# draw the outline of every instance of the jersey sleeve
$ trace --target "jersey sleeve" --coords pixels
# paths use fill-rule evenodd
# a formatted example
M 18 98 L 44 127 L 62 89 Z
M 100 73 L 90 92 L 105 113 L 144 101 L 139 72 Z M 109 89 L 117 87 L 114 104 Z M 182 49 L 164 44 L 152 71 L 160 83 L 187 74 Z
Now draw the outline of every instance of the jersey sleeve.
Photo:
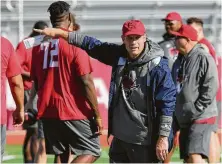
M 10 45 L 9 48 L 10 58 L 9 56 L 8 66 L 6 71 L 6 75 L 7 77 L 11 77 L 21 74 L 21 67 L 19 63 L 19 61 L 17 57 L 14 49 L 12 45 Z
M 26 50 L 23 42 L 20 42 L 17 47 L 16 49 L 16 53 L 18 57 L 21 67 L 25 65 L 26 63 L 26 58 L 27 60 L 26 55 L 26 51 L 28 50 Z

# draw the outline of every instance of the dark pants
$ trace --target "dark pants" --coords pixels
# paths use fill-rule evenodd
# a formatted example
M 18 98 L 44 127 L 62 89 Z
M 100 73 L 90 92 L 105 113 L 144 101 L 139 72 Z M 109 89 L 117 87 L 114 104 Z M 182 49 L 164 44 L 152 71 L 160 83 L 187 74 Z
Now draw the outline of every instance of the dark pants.
M 127 143 L 114 137 L 112 142 L 111 145 L 109 153 L 110 159 L 110 163 L 158 163 L 159 161 L 156 156 L 155 145 L 155 144 L 150 145 L 148 146 L 144 145 L 140 145 Z

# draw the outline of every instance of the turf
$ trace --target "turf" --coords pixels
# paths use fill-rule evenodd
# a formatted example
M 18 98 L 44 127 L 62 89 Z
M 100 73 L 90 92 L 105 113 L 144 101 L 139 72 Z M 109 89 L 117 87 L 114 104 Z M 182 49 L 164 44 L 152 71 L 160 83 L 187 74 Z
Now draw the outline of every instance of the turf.
M 20 145 L 6 145 L 5 154 L 5 158 L 9 157 L 8 158 L 12 157 L 14 159 L 8 159 L 3 161 L 2 163 L 23 163 L 22 150 L 22 146 Z M 95 162 L 97 163 L 109 163 L 108 152 L 109 148 L 105 147 L 106 148 L 103 148 L 102 154 L 100 158 Z M 179 153 L 178 149 L 177 149 L 174 154 L 172 160 L 172 162 L 177 162 L 181 163 L 182 162 L 179 158 Z M 54 156 L 52 155 L 48 155 L 48 158 L 47 163 L 53 163 L 53 160 Z

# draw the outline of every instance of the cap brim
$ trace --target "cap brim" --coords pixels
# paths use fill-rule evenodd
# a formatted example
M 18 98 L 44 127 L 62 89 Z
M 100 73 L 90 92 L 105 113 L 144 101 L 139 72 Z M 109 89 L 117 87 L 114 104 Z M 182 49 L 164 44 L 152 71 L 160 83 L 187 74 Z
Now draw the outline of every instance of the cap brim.
M 171 34 L 175 36 L 183 36 L 181 33 L 173 31 L 170 31 L 170 35 Z
M 164 18 L 160 20 L 163 21 L 178 21 L 182 22 L 181 18 L 180 20 L 176 19 L 168 19 Z
M 123 36 L 134 35 L 140 35 L 141 36 L 145 34 L 145 32 L 135 32 L 131 31 L 129 32 L 128 32 L 124 34 L 123 35 Z

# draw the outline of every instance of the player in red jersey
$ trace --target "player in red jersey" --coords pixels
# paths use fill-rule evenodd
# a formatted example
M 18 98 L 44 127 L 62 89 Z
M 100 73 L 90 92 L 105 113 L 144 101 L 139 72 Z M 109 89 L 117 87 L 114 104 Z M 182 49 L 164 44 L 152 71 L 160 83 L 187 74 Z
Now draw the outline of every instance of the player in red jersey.
M 36 154 L 34 162 L 37 163 L 47 163 L 47 154 L 51 154 L 52 153 L 50 145 L 51 144 L 47 145 L 45 143 L 45 139 L 43 129 L 42 121 L 40 120 L 38 120 L 38 141 L 39 141 L 37 154 Z M 26 102 L 25 109 L 29 109 L 32 105 L 32 103 L 35 98 L 36 94 L 37 94 L 35 89 L 33 88 L 30 95 L 30 99 L 29 100 L 27 104 Z M 79 30 L 80 26 L 76 23 L 75 18 L 75 17 L 72 13 L 71 18 L 73 26 L 73 28 L 71 25 L 70 31 L 75 31 Z M 61 163 L 61 159 L 56 157 L 54 160 L 55 163 Z M 69 160 L 72 160 L 72 156 L 71 155 Z
M 35 82 L 38 94 L 38 117 L 43 121 L 44 132 L 45 138 L 49 141 L 53 148 L 55 154 L 60 157 L 62 163 L 67 163 L 70 151 L 77 156 L 72 162 L 87 163 L 94 162 L 101 154 L 101 152 L 98 135 L 102 133 L 102 124 L 100 114 L 98 110 L 98 105 L 96 97 L 96 93 L 91 74 L 92 70 L 90 59 L 86 53 L 86 52 L 74 46 L 69 45 L 65 40 L 54 38 L 52 40 L 43 43 L 33 49 L 31 76 Z M 53 27 L 55 27 L 67 30 L 72 26 L 71 14 L 69 10 L 70 5 L 63 1 L 59 1 L 51 4 L 48 10 L 50 13 L 50 19 Z
M 30 124 L 30 118 L 25 119 L 23 126 L 23 127 L 26 131 L 26 133 L 23 145 L 23 149 L 24 163 L 34 162 L 34 159 L 37 153 L 38 149 L 38 124 L 35 120 L 36 120 L 37 108 L 37 97 L 36 95 L 32 101 L 31 100 L 31 104 L 30 108 L 24 110 L 29 115 L 33 115 L 33 119 L 34 121 Z M 24 88 L 25 89 L 24 96 L 24 105 L 28 102 L 30 98 L 30 94 L 33 83 L 30 78 L 31 65 L 32 53 L 32 49 L 26 49 L 24 44 L 22 40 L 18 45 L 16 51 L 18 57 L 22 68 L 22 73 Z M 37 27 L 43 29 L 48 26 L 46 22 L 42 21 L 38 21 L 34 24 L 33 28 Z M 39 33 L 33 32 L 29 35 L 29 37 L 33 37 L 39 35 Z
M 9 83 L 12 94 L 16 105 L 16 109 L 13 113 L 13 123 L 15 126 L 19 126 L 23 124 L 24 120 L 24 103 L 23 105 L 24 97 L 24 89 L 21 74 L 21 68 L 20 66 L 13 47 L 11 43 L 5 38 L 1 36 L 1 120 L 0 118 L 1 126 L 1 156 L 1 162 L 3 157 L 5 144 L 6 144 L 6 124 L 7 120 L 6 105 L 6 78 L 8 78 Z

